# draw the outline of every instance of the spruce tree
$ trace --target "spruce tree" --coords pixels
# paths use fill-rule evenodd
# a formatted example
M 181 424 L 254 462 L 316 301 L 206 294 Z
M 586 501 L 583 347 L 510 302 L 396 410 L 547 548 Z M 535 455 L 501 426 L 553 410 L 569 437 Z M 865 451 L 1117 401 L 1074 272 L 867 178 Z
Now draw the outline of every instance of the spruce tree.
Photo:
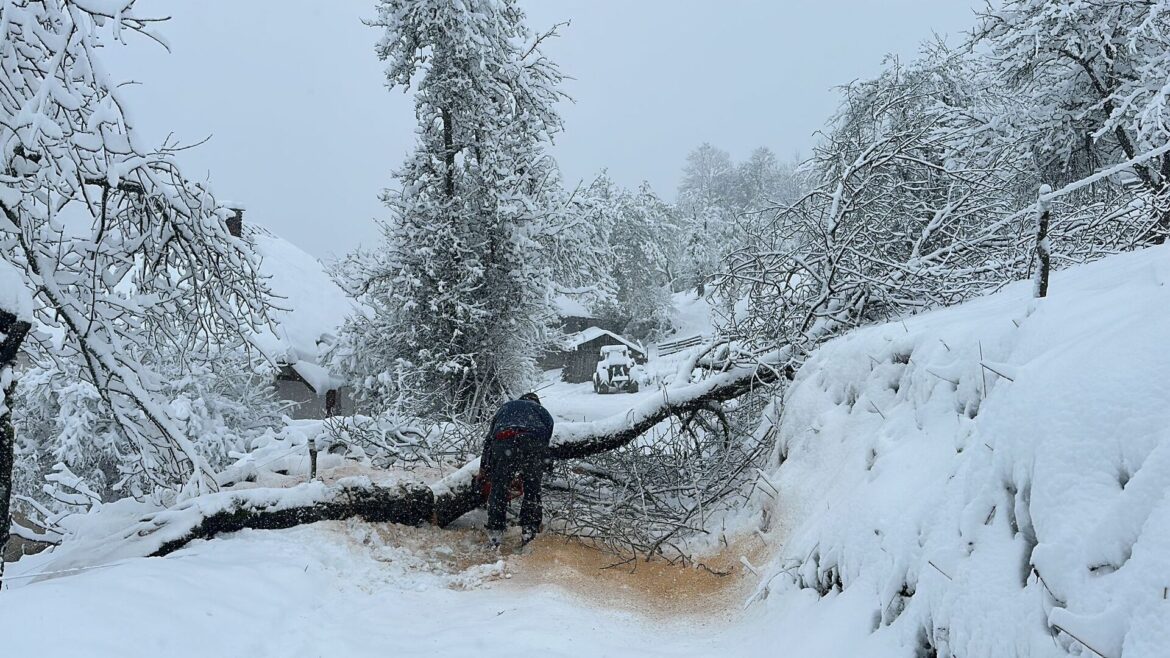
M 418 144 L 395 175 L 398 185 L 382 195 L 391 217 L 383 225 L 384 245 L 361 258 L 357 283 L 372 313 L 347 325 L 335 362 L 354 382 L 359 394 L 403 412 L 477 418 L 502 397 L 514 395 L 534 376 L 534 361 L 551 319 L 552 268 L 543 257 L 540 240 L 562 197 L 555 163 L 544 149 L 563 124 L 553 105 L 561 98 L 559 69 L 541 53 L 540 44 L 552 32 L 536 37 L 524 26 L 524 14 L 512 0 L 383 0 L 371 25 L 385 30 L 376 52 L 387 64 L 387 82 L 390 89 L 415 87 Z

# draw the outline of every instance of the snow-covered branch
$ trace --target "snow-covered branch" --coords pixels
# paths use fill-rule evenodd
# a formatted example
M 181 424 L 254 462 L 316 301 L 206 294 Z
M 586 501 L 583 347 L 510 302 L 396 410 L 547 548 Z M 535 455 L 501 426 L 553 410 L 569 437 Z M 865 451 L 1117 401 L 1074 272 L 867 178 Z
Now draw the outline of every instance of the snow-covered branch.
M 135 17 L 133 0 L 116 4 L 92 2 L 4 3 L 0 30 L 0 255 L 22 273 L 22 286 L 34 292 L 37 324 L 47 331 L 27 343 L 31 360 L 46 367 L 73 374 L 92 387 L 129 450 L 123 449 L 122 477 L 132 490 L 177 489 L 188 484 L 194 492 L 215 490 L 212 470 L 189 427 L 173 413 L 161 392 L 168 377 L 161 372 L 163 361 L 170 358 L 181 372 L 244 344 L 244 336 L 267 322 L 268 291 L 258 275 L 258 260 L 246 243 L 228 234 L 223 211 L 205 186 L 185 178 L 175 162 L 173 149 L 147 149 L 128 122 L 125 99 L 97 56 L 101 49 L 134 32 L 157 38 L 148 28 L 154 21 Z

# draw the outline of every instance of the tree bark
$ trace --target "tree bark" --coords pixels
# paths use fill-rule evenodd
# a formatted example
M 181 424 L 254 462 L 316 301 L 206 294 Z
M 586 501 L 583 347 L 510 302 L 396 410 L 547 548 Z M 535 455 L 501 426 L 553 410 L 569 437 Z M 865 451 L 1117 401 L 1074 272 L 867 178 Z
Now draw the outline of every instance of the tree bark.
M 359 517 L 369 521 L 419 525 L 430 520 L 434 501 L 432 490 L 424 484 L 413 483 L 390 487 L 372 486 L 366 487 L 333 487 L 328 498 L 309 504 L 294 506 L 283 505 L 278 499 L 269 504 L 257 505 L 246 496 L 236 499 L 219 511 L 190 519 L 186 515 L 176 514 L 175 520 L 161 519 L 146 519 L 140 522 L 146 526 L 134 534 L 141 536 L 150 534 L 165 527 L 170 538 L 162 541 L 148 556 L 161 557 L 178 550 L 193 540 L 211 538 L 219 534 L 247 529 L 283 529 L 324 520 L 341 520 L 353 517 Z
M 1038 211 L 1036 234 L 1036 252 L 1038 260 L 1038 265 L 1034 281 L 1034 297 L 1043 298 L 1047 296 L 1051 259 L 1050 242 L 1048 235 L 1051 203 L 1044 196 L 1052 192 L 1051 187 L 1047 185 L 1042 185 L 1039 192 Z
M 456 151 L 454 145 L 454 129 L 452 116 L 448 108 L 441 111 L 443 126 L 444 155 L 445 173 L 444 171 L 445 182 L 445 192 L 448 199 L 453 199 L 455 195 L 455 186 L 454 182 L 455 168 L 455 159 Z
M 29 322 L 17 319 L 16 315 L 4 309 L 0 309 L 0 335 L 3 339 L 0 343 L 0 586 L 3 581 L 3 555 L 10 535 L 11 519 L 11 501 L 13 490 L 13 481 L 15 434 L 12 422 L 11 399 L 15 389 L 16 378 L 13 368 L 20 347 L 31 326 Z

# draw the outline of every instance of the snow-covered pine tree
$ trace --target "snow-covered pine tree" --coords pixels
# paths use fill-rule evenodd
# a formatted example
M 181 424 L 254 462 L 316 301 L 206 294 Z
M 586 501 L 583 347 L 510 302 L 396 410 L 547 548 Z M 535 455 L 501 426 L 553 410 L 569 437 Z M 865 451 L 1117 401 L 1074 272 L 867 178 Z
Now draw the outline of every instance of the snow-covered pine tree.
M 392 217 L 383 225 L 385 244 L 366 263 L 357 286 L 373 313 L 346 326 L 334 363 L 354 381 L 358 394 L 416 414 L 442 414 L 476 419 L 501 397 L 518 394 L 534 375 L 534 361 L 553 316 L 550 300 L 553 268 L 544 255 L 541 240 L 562 204 L 555 163 L 544 149 L 563 124 L 553 105 L 564 96 L 557 88 L 563 76 L 539 47 L 552 32 L 534 37 L 524 25 L 524 14 L 513 0 L 383 0 L 370 24 L 385 31 L 376 51 L 385 62 L 388 87 L 406 89 L 416 84 L 417 146 L 395 174 L 400 186 L 383 194 Z
M 182 487 L 194 492 L 216 489 L 211 467 L 196 444 L 193 427 L 177 415 L 163 391 L 167 378 L 144 360 L 150 355 L 172 355 L 180 371 L 241 343 L 244 335 L 266 321 L 267 290 L 257 275 L 257 259 L 243 242 L 228 235 L 225 213 L 205 188 L 186 179 L 174 162 L 174 148 L 151 149 L 142 143 L 126 114 L 126 102 L 98 58 L 100 50 L 136 33 L 161 42 L 130 0 L 108 3 L 55 1 L 0 2 L 0 257 L 16 268 L 35 297 L 35 317 L 42 330 L 24 342 L 31 361 L 63 373 L 76 373 L 76 381 L 92 387 L 101 411 L 125 442 L 120 476 L 139 480 L 145 489 Z
M 656 337 L 669 329 L 673 305 L 671 294 L 677 267 L 685 247 L 673 206 L 660 199 L 645 182 L 634 193 L 620 187 L 603 171 L 583 193 L 583 205 L 592 225 L 606 226 L 606 255 L 615 289 L 613 297 L 595 307 L 605 316 L 622 324 L 624 333 L 637 338 Z
M 728 153 L 708 143 L 704 143 L 689 153 L 678 190 L 678 209 L 680 217 L 685 223 L 686 243 L 685 257 L 687 286 L 695 288 L 702 294 L 708 281 L 719 269 L 721 260 L 727 253 L 726 247 L 735 217 L 740 210 L 736 204 L 736 189 L 735 168 Z

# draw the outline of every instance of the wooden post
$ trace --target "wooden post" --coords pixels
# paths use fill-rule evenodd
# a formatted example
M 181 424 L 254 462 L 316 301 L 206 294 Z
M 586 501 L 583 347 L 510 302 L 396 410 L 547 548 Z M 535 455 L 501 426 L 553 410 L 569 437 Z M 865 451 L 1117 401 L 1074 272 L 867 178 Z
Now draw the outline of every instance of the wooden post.
M 12 424 L 10 401 L 15 390 L 16 379 L 13 367 L 22 342 L 31 328 L 31 324 L 23 320 L 19 320 L 15 314 L 4 309 L 0 309 L 0 585 L 2 585 L 4 567 L 3 554 L 9 538 L 11 522 L 11 504 L 13 481 L 15 434 Z
M 1039 188 L 1038 211 L 1036 233 L 1036 252 L 1038 259 L 1038 266 L 1035 274 L 1034 285 L 1034 297 L 1039 298 L 1046 297 L 1048 289 L 1049 275 L 1051 260 L 1051 250 L 1048 235 L 1051 201 L 1045 197 L 1053 191 L 1049 185 L 1045 184 Z
M 334 416 L 337 405 L 338 395 L 337 389 L 331 389 L 326 392 L 325 399 L 325 414 L 326 418 L 330 418 Z
M 317 478 L 317 460 L 318 454 L 315 437 L 310 437 L 308 440 L 308 447 L 310 459 L 310 475 L 309 480 L 311 481 Z

